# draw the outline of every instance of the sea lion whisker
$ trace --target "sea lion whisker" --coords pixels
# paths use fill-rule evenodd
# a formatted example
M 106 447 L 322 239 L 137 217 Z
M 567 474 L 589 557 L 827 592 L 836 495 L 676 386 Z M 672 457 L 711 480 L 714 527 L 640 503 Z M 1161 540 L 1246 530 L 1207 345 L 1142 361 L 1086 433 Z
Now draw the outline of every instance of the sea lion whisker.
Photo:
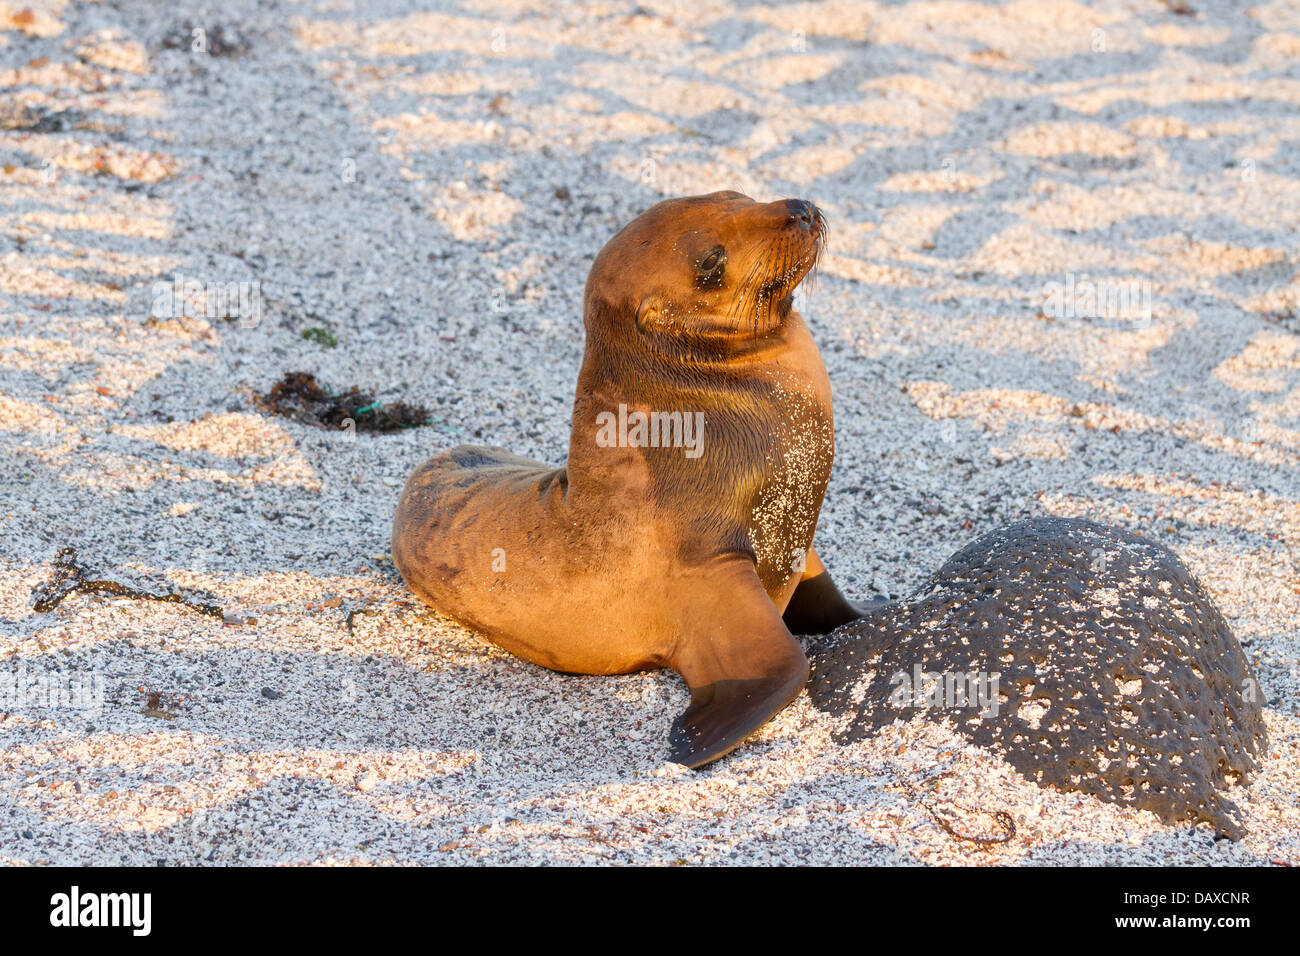
M 784 292 L 788 280 L 788 276 L 792 274 L 791 260 L 795 250 L 794 243 L 787 237 L 783 237 L 779 254 L 779 266 L 774 278 L 770 279 L 765 287 L 767 320 L 770 324 L 772 317 L 772 313 L 779 301 L 777 295 L 778 290 Z M 759 320 L 756 314 L 756 327 Z
M 751 265 L 749 270 L 737 285 L 738 293 L 732 302 L 727 314 L 728 319 L 734 319 L 739 315 L 750 290 L 750 281 L 755 271 L 761 263 L 762 249 L 765 247 L 760 247 L 760 252 Z
M 740 284 L 740 291 L 728 315 L 728 320 L 734 320 L 733 329 L 738 330 L 741 316 L 745 314 L 744 307 L 755 287 L 755 277 L 768 258 L 769 251 L 778 240 L 774 238 L 765 241 L 754 255 L 754 260 Z
M 738 293 L 728 313 L 728 318 L 735 318 L 742 314 L 746 303 L 752 292 L 753 278 L 761 264 L 762 259 L 760 254 L 738 285 Z
M 766 282 L 760 283 L 754 316 L 754 335 L 757 335 L 762 327 L 771 323 L 773 307 L 775 300 L 773 279 L 769 277 Z M 778 276 L 789 256 L 789 239 L 784 236 L 779 236 L 773 241 L 776 248 L 774 257 L 778 263 Z

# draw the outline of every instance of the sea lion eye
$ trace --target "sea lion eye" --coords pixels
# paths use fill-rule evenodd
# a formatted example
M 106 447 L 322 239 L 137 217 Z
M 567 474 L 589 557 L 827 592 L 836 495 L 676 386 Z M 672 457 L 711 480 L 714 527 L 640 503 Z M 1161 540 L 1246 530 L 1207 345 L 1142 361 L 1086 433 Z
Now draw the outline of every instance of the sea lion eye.
M 696 274 L 697 282 L 702 288 L 717 285 L 721 280 L 724 273 L 727 260 L 725 250 L 718 245 L 705 254 L 696 264 Z

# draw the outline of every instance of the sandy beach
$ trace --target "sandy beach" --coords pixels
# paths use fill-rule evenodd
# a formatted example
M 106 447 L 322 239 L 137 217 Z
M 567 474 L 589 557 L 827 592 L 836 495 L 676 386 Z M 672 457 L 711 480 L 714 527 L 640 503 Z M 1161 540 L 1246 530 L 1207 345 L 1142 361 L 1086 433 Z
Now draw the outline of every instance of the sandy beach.
M 769 6 L 737 0 L 650 0 L 568 6 L 529 0 L 234 0 L 223 4 L 0 0 L 0 752 L 0 864 L 331 865 L 487 864 L 1294 865 L 1300 862 L 1300 6 L 1292 2 L 811 2 Z M 917 718 L 845 747 L 804 695 L 732 755 L 697 773 L 666 762 L 668 729 L 688 695 L 672 671 L 613 677 L 562 676 L 521 661 L 419 604 L 393 568 L 388 541 L 398 493 L 413 468 L 440 448 L 479 442 L 559 465 L 566 456 L 573 390 L 583 350 L 582 289 L 593 256 L 617 229 L 660 198 L 734 188 L 760 199 L 807 197 L 826 213 L 831 237 L 815 281 L 796 300 L 824 355 L 835 397 L 836 460 L 815 544 L 847 594 L 905 596 L 963 544 L 1009 520 L 1055 514 L 1115 523 L 1175 549 L 1225 613 L 1262 685 L 1270 745 L 1258 778 L 1232 792 L 1248 834 L 1238 842 L 1079 794 L 1040 788 L 954 729 Z M 273 413 L 261 399 L 284 374 L 303 370 L 328 387 L 426 407 L 431 424 L 383 434 L 321 428 Z M 69 547 L 84 578 L 120 584 L 36 607 Z M 988 846 L 952 835 L 997 833 L 996 812 L 1015 820 L 1015 838 Z

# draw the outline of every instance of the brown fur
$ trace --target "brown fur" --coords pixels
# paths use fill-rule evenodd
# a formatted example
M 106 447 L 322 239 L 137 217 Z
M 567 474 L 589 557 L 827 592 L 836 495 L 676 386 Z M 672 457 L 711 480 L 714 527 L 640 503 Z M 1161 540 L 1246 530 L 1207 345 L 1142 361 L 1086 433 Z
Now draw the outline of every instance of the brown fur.
M 530 661 L 561 671 L 605 675 L 668 665 L 683 675 L 692 691 L 693 704 L 674 726 L 673 757 L 694 767 L 724 754 L 797 694 L 807 676 L 807 660 L 788 629 L 825 631 L 857 616 L 826 575 L 811 545 L 834 454 L 830 387 L 821 358 L 790 297 L 820 254 L 826 229 L 820 211 L 800 201 L 759 204 L 735 192 L 659 202 L 611 239 L 594 261 L 585 292 L 586 349 L 576 391 L 568 465 L 557 470 L 495 448 L 460 447 L 435 456 L 415 471 L 403 492 L 393 529 L 393 559 L 407 582 L 424 600 Z M 605 447 L 597 442 L 601 413 L 617 414 L 621 404 L 629 411 L 704 413 L 703 445 L 697 458 L 678 447 Z M 726 250 L 721 275 L 703 273 L 718 246 Z M 798 620 L 781 620 L 794 595 Z

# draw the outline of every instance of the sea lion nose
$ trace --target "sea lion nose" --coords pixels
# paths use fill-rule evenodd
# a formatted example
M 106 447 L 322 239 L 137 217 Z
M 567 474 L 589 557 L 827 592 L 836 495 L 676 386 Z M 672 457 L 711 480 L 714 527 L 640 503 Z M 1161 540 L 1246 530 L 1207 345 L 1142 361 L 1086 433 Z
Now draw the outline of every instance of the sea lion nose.
M 796 199 L 785 200 L 785 206 L 788 213 L 790 222 L 799 222 L 805 229 L 812 230 L 816 225 L 816 209 L 814 205 L 806 200 Z

